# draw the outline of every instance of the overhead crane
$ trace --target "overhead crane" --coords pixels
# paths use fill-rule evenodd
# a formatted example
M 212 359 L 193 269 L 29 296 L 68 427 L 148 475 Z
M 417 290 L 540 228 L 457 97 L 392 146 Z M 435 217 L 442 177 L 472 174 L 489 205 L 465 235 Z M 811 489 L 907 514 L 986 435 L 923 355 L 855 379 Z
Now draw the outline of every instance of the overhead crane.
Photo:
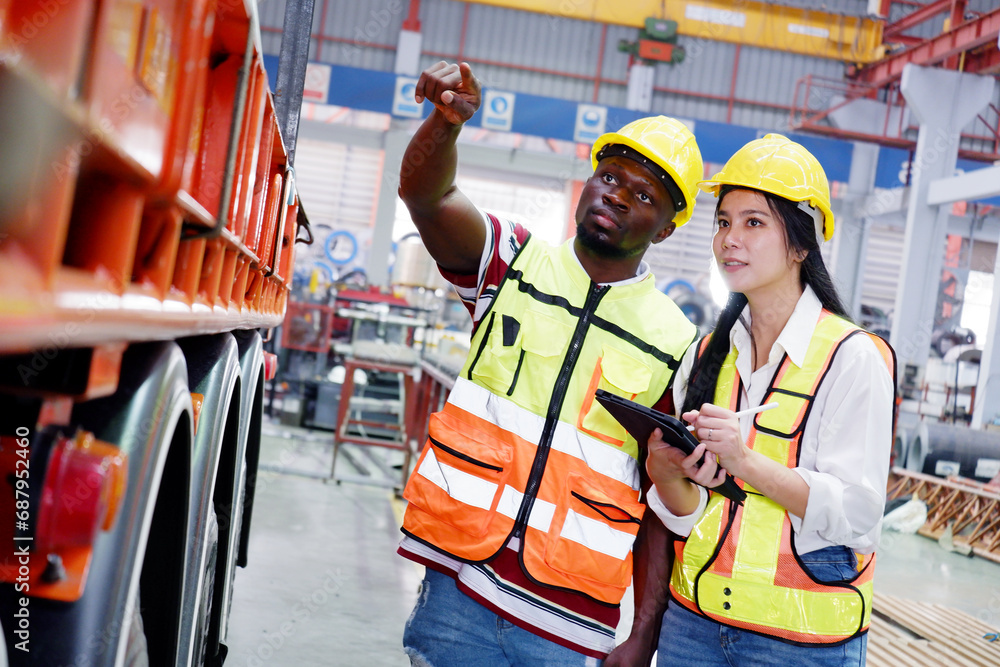
M 576 19 L 608 24 L 642 28 L 647 18 L 661 18 L 677 22 L 677 34 L 690 37 L 779 50 L 799 54 L 863 64 L 875 62 L 882 56 L 882 37 L 883 21 L 867 17 L 839 14 L 826 11 L 789 7 L 750 0 L 736 4 L 719 0 L 634 0 L 626 3 L 611 0 L 468 0 L 473 3 L 547 14 L 554 17 Z

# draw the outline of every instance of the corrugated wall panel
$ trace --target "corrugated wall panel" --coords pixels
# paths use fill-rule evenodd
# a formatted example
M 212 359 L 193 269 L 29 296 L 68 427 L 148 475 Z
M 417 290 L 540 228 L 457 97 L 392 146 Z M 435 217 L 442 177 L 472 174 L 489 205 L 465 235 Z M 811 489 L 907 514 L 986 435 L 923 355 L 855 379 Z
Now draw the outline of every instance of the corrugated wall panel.
M 379 150 L 299 137 L 296 150 L 296 162 L 297 186 L 307 204 L 310 220 L 337 229 L 355 230 L 370 227 L 380 184 L 382 158 Z
M 281 34 L 272 29 L 282 30 L 284 26 L 284 17 L 286 6 L 285 0 L 271 0 L 258 3 L 258 13 L 262 30 L 262 47 L 265 54 L 280 54 Z M 317 0 L 314 9 L 314 18 L 312 24 L 312 34 L 318 34 L 319 19 L 324 0 Z M 321 58 L 318 40 L 313 39 L 310 44 L 309 58 L 317 60 Z
M 844 74 L 844 65 L 840 62 L 746 46 L 741 49 L 739 67 L 736 83 L 736 97 L 746 100 L 762 101 L 788 105 L 792 103 L 796 81 L 809 74 L 837 79 L 841 79 Z
M 285 0 L 271 0 L 267 2 L 262 2 L 258 4 L 258 14 L 261 26 L 265 27 L 282 28 L 284 21 L 284 15 L 286 4 Z
M 598 95 L 596 101 L 599 104 L 622 107 L 626 107 L 627 95 L 627 91 L 624 86 L 608 84 L 602 84 L 599 88 Z M 592 97 L 586 101 L 594 101 Z
M 686 55 L 682 63 L 659 66 L 656 73 L 656 85 L 669 88 L 725 96 L 729 94 L 735 50 L 735 45 L 726 43 L 686 38 L 680 38 L 677 43 L 685 48 Z
M 707 120 L 715 122 L 725 122 L 727 113 L 727 103 L 720 101 L 708 100 L 671 93 L 656 92 L 653 99 L 652 112 L 696 120 Z
M 862 295 L 861 302 L 866 305 L 874 306 L 889 314 L 893 310 L 902 267 L 904 238 L 904 228 L 886 225 L 873 225 L 869 234 L 866 260 L 862 281 Z
M 465 11 L 466 4 L 452 0 L 422 0 L 420 16 L 421 20 L 421 30 L 423 37 L 422 47 L 425 52 L 445 54 L 458 54 L 461 42 L 463 18 Z M 435 56 L 434 61 L 441 59 Z
M 470 6 L 465 48 L 465 56 L 531 67 L 551 69 L 592 77 L 596 73 L 601 27 L 598 23 L 575 20 L 559 19 L 542 14 L 508 10 L 482 5 Z
M 627 80 L 629 58 L 629 54 L 618 50 L 618 45 L 621 40 L 635 41 L 637 32 L 635 28 L 609 25 L 607 30 L 602 67 L 602 78 L 623 82 Z
M 400 0 L 376 2 L 358 2 L 354 0 L 316 0 L 316 8 L 313 32 L 370 43 L 395 46 L 400 29 L 408 11 L 409 3 Z M 326 25 L 320 24 L 324 1 L 326 5 Z
M 788 131 L 789 111 L 750 106 L 735 105 L 731 122 L 734 124 L 771 130 Z
M 697 286 L 703 286 L 706 291 L 712 258 L 712 238 L 714 234 L 714 214 L 715 198 L 700 192 L 691 220 L 659 244 L 651 245 L 645 256 L 657 280 L 657 285 L 661 287 L 669 281 L 680 279 L 686 280 Z
M 507 90 L 572 100 L 591 101 L 593 92 L 593 81 L 569 78 L 557 75 L 517 70 L 506 67 L 479 63 L 472 66 L 476 75 L 485 85 Z
M 276 54 L 280 53 L 281 38 L 282 34 L 266 31 L 262 31 L 261 37 L 263 52 L 269 54 Z

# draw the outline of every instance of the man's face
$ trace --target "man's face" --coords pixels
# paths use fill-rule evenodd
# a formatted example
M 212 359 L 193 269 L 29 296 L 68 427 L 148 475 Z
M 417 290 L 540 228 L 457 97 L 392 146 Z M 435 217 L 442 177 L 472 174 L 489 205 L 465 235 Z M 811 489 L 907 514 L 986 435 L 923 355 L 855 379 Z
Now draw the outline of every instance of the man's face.
M 599 256 L 607 258 L 627 258 L 642 254 L 651 242 L 656 243 L 668 237 L 674 230 L 674 206 L 664 185 L 647 169 L 638 162 L 618 155 L 600 160 L 594 174 L 585 184 L 576 210 L 577 236 L 583 247 Z

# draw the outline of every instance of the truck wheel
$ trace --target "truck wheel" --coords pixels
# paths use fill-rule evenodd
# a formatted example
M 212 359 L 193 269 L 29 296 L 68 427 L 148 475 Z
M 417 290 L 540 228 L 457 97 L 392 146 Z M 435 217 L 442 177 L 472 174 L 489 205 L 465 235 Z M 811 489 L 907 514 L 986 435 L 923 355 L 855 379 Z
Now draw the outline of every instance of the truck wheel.
M 124 667 L 149 667 L 147 643 L 140 608 L 140 600 L 137 592 L 133 607 L 127 635 L 127 640 Z
M 216 577 L 216 567 L 218 559 L 219 537 L 219 528 L 215 510 L 209 509 L 206 537 L 208 541 L 208 550 L 204 569 L 203 586 L 198 611 L 195 617 L 197 625 L 194 647 L 194 654 L 199 665 L 212 663 L 215 656 L 207 655 L 210 634 Z
M 240 465 L 241 471 L 239 476 L 236 480 L 236 502 L 230 516 L 231 526 L 229 535 L 234 544 L 231 552 L 231 556 L 227 561 L 227 571 L 221 574 L 227 585 L 222 589 L 229 592 L 221 602 L 225 605 L 224 614 L 227 621 L 230 614 L 235 580 L 240 537 L 242 531 L 243 515 L 245 499 L 246 474 L 247 474 L 245 458 Z M 224 634 L 223 629 L 219 628 L 217 633 L 216 640 Z

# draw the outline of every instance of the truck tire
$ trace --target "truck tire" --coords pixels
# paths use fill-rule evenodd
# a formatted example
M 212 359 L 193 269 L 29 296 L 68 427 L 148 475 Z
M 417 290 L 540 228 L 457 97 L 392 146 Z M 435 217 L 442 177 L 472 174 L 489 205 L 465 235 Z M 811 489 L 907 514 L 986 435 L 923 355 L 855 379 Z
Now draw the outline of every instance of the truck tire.
M 140 600 L 137 594 L 132 612 L 128 630 L 124 667 L 149 667 L 148 648 L 140 608 Z
M 203 665 L 211 662 L 208 655 L 210 632 L 213 616 L 213 605 L 219 546 L 219 527 L 214 509 L 210 512 L 206 532 L 209 543 L 207 556 L 204 568 L 204 583 L 199 606 L 195 620 L 197 624 L 195 639 L 195 657 L 197 665 Z

